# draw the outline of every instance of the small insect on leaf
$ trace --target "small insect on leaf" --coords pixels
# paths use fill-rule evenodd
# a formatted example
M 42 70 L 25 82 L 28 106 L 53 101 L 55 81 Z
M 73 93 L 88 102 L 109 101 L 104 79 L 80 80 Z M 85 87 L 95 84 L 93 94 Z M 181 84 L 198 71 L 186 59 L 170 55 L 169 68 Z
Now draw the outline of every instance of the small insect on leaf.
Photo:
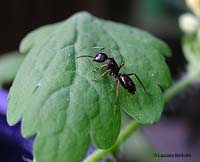
M 130 93 L 134 95 L 136 90 L 135 85 L 133 81 L 129 76 L 134 75 L 139 82 L 140 84 L 143 88 L 146 93 L 148 93 L 147 92 L 142 82 L 137 75 L 138 74 L 133 73 L 129 74 L 123 74 L 119 73 L 120 69 L 125 66 L 123 62 L 119 67 L 116 62 L 113 58 L 108 57 L 105 53 L 97 53 L 95 57 L 87 55 L 79 56 L 77 58 L 85 57 L 89 57 L 93 58 L 93 61 L 98 62 L 104 62 L 106 63 L 102 65 L 97 68 L 92 70 L 92 72 L 96 72 L 96 71 L 101 69 L 106 68 L 107 70 L 101 74 L 99 78 L 92 80 L 95 81 L 99 80 L 99 79 L 104 77 L 108 74 L 110 74 L 110 76 L 115 77 L 113 78 L 117 81 L 116 96 L 114 108 L 114 113 L 116 113 L 117 103 L 118 98 L 119 94 L 119 89 L 120 83 L 124 89 L 125 89 Z M 103 48 L 104 50 L 103 46 L 101 49 Z

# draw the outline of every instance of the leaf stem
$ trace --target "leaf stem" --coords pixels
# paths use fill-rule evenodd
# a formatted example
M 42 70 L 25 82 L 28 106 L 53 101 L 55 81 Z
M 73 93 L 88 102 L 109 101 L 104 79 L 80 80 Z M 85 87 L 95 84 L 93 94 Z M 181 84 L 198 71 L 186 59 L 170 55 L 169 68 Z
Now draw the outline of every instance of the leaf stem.
M 108 149 L 104 149 L 104 150 L 101 149 L 97 150 L 91 155 L 86 159 L 85 158 L 84 162 L 97 162 L 101 160 L 103 156 L 104 157 L 105 156 L 117 148 L 119 144 L 126 140 L 133 132 L 135 132 L 140 125 L 141 124 L 134 120 L 132 121 L 131 121 L 127 127 L 122 130 L 116 142 L 113 146 Z
M 130 122 L 127 127 L 122 130 L 116 142 L 113 146 L 108 149 L 103 150 L 101 149 L 96 150 L 95 152 L 84 160 L 84 162 L 96 162 L 100 161 L 103 157 L 107 155 L 114 150 L 124 141 L 130 136 L 140 127 L 140 123 L 138 123 L 138 122 L 134 120 Z M 182 79 L 174 83 L 170 88 L 165 91 L 164 95 L 164 99 L 165 103 L 167 102 L 174 97 L 183 90 L 187 88 L 196 81 L 200 75 L 200 70 L 195 70 L 197 71 L 188 71 Z
M 165 103 L 166 103 L 174 97 L 183 90 L 190 86 L 192 84 L 197 81 L 200 76 L 200 70 L 195 70 L 197 71 L 188 71 L 182 79 L 174 83 L 174 85 L 167 89 L 164 94 L 164 99 Z

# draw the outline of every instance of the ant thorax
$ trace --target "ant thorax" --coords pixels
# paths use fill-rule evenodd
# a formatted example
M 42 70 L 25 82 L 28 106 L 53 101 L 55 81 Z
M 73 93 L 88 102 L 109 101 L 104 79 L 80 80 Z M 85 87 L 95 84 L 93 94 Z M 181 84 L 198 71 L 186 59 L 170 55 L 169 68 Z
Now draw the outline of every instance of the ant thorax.
M 119 70 L 119 68 L 117 64 L 113 58 L 109 58 L 104 62 L 107 64 L 107 68 L 110 69 L 111 69 L 111 73 L 110 74 L 114 76 L 118 76 Z

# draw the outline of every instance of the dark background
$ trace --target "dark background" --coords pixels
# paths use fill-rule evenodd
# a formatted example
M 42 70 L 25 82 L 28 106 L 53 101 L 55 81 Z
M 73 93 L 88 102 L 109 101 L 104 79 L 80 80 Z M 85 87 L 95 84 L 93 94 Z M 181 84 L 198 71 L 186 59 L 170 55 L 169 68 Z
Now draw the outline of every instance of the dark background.
M 34 29 L 43 25 L 60 21 L 66 19 L 76 12 L 85 10 L 98 17 L 128 24 L 148 31 L 166 42 L 172 50 L 173 56 L 167 59 L 173 78 L 178 79 L 184 74 L 186 62 L 182 54 L 181 47 L 181 36 L 182 34 L 178 27 L 178 16 L 188 10 L 185 5 L 183 0 L 126 0 L 122 1 L 118 0 L 61 0 L 8 0 L 4 1 L 1 1 L 0 8 L 0 54 L 10 51 L 18 49 L 19 43 L 26 34 Z M 175 119 L 181 122 L 183 127 L 187 127 L 187 141 L 185 147 L 197 147 L 192 144 L 197 143 L 197 140 L 200 134 L 199 132 L 200 128 L 199 123 L 200 112 L 199 107 L 199 89 L 197 85 L 184 93 L 184 95 L 180 95 L 165 108 L 164 117 L 162 118 L 172 121 Z M 4 160 L 9 159 L 9 153 L 16 154 L 17 150 L 21 153 L 21 150 L 12 145 L 12 143 L 6 142 L 0 139 L 0 162 L 7 162 Z M 147 129 L 147 135 L 150 140 L 154 140 L 151 133 L 149 134 Z M 165 130 L 166 124 L 165 122 L 162 128 L 151 128 L 156 129 Z M 8 154 L 4 154 L 6 149 Z M 2 154 L 5 159 L 1 158 Z
M 19 44 L 22 39 L 27 33 L 40 26 L 56 22 L 63 20 L 67 18 L 76 12 L 85 10 L 89 12 L 98 17 L 124 23 L 127 24 L 142 28 L 153 33 L 155 35 L 166 41 L 172 49 L 174 54 L 174 58 L 169 61 L 170 66 L 172 66 L 172 74 L 176 74 L 178 69 L 182 68 L 183 58 L 180 53 L 180 43 L 180 32 L 178 28 L 177 21 L 178 15 L 186 10 L 186 7 L 184 5 L 184 1 L 176 0 L 128 0 L 124 1 L 114 0 L 96 0 L 92 1 L 88 0 L 74 0 L 76 1 L 68 0 L 7 0 L 1 2 L 0 9 L 0 54 L 4 53 L 9 51 L 18 49 Z M 180 67 L 173 67 L 175 65 L 177 60 L 179 63 Z

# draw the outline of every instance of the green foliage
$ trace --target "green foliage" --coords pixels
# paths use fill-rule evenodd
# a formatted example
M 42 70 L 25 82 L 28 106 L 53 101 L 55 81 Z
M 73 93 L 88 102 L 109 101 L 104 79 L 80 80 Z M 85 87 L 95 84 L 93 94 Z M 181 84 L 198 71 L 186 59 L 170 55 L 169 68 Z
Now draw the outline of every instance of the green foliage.
M 185 35 L 183 38 L 183 47 L 182 45 L 183 49 L 184 55 L 188 62 L 189 70 L 200 70 L 200 66 L 199 62 L 200 58 L 200 29 L 197 34 L 197 35 L 193 36 L 195 35 Z
M 167 46 L 162 42 L 145 32 L 125 25 L 95 18 L 87 13 L 81 12 L 60 23 L 43 27 L 32 32 L 23 40 L 20 49 L 28 54 L 19 71 L 9 94 L 9 106 L 7 114 L 7 118 L 10 125 L 15 125 L 22 117 L 22 131 L 24 137 L 30 137 L 37 133 L 34 149 L 35 158 L 37 162 L 81 161 L 85 155 L 91 139 L 94 144 L 99 148 L 107 148 L 113 145 L 117 138 L 120 130 L 120 107 L 139 122 L 145 124 L 151 124 L 158 121 L 161 115 L 163 104 L 163 97 L 159 86 L 165 87 L 169 86 L 171 79 L 167 66 L 164 60 L 164 56 L 168 56 L 170 52 Z M 85 55 L 89 54 L 94 56 L 99 50 L 92 47 L 101 46 L 105 47 L 105 53 L 115 58 L 118 64 L 124 61 L 125 67 L 122 71 L 128 73 L 134 72 L 138 74 L 150 95 L 144 92 L 137 80 L 133 77 L 136 85 L 136 94 L 132 95 L 120 87 L 119 101 L 117 105 L 117 113 L 113 112 L 115 99 L 116 83 L 109 75 L 97 82 L 91 80 L 98 77 L 102 71 L 95 73 L 91 73 L 91 69 L 100 65 L 85 58 L 76 60 L 76 56 Z
M 19 68 L 19 67 L 24 59 L 24 55 L 23 54 L 19 54 L 19 52 L 15 51 L 14 52 L 6 53 L 2 56 L 0 58 L 0 86 L 1 88 L 2 84 L 13 81 L 17 72 Z

